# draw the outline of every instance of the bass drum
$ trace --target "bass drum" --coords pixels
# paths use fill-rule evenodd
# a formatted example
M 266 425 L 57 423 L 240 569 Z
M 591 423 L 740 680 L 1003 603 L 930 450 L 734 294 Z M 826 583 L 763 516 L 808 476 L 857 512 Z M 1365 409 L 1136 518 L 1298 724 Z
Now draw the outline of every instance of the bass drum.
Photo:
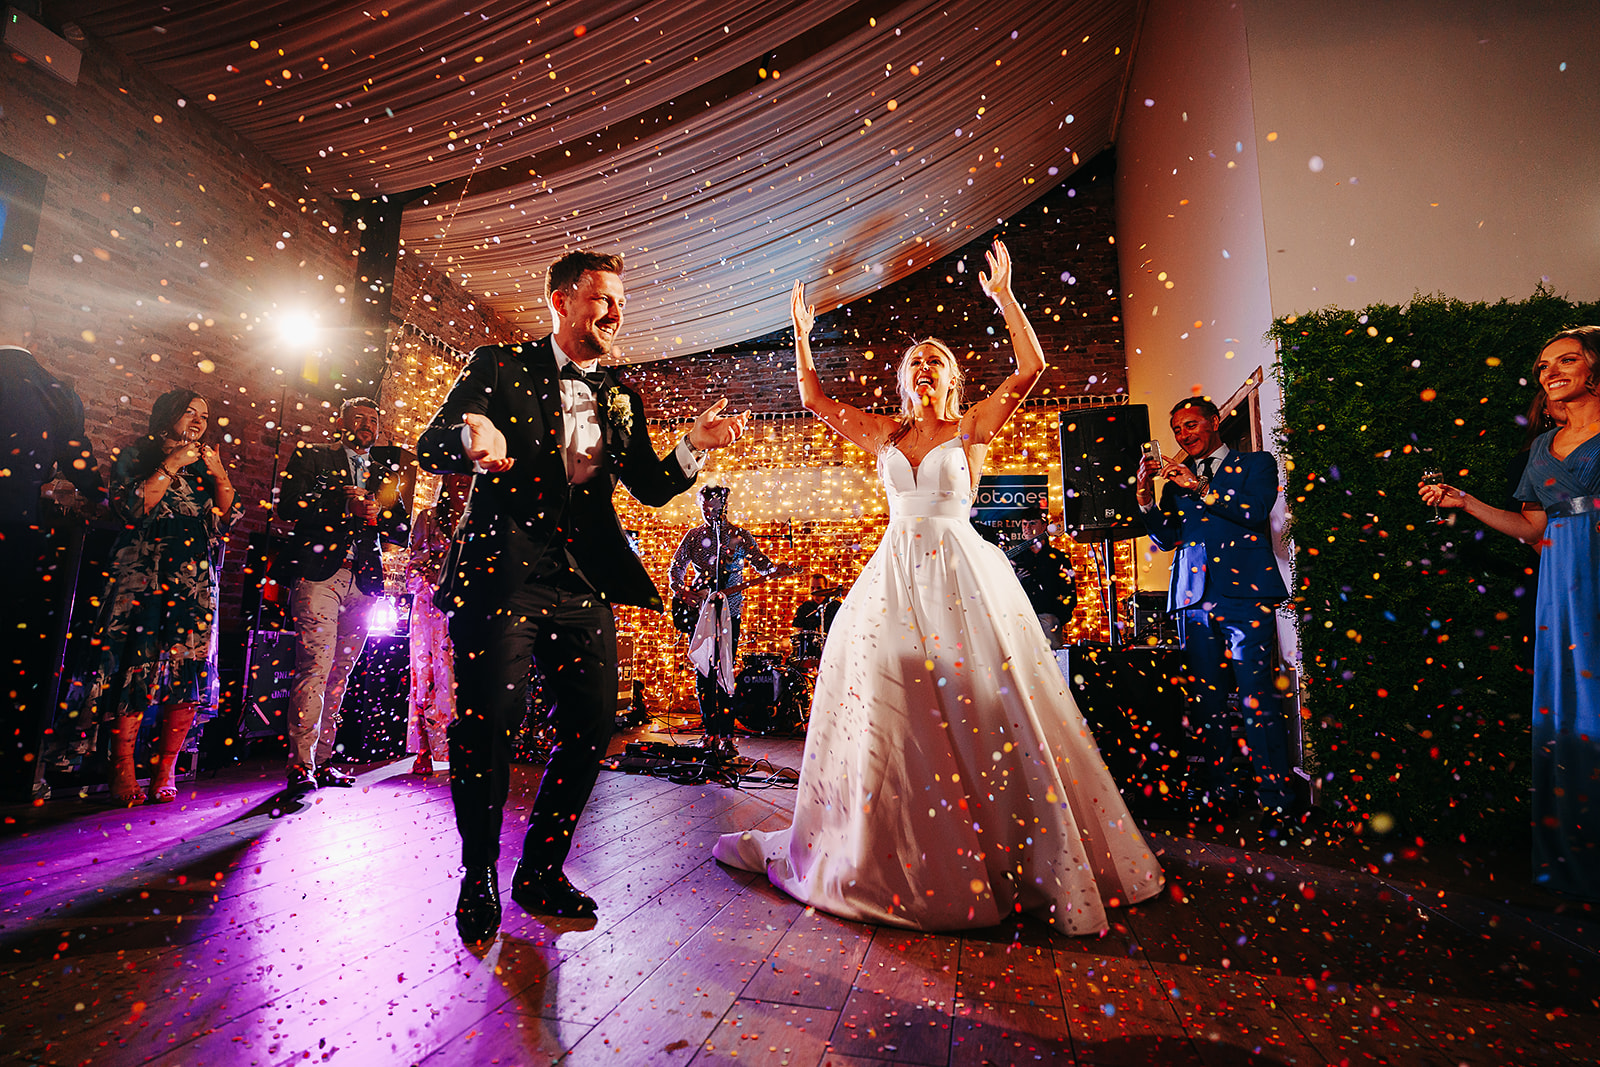
M 793 735 L 804 730 L 805 716 L 809 709 L 810 683 L 802 672 L 790 669 L 772 656 L 752 656 L 745 659 L 745 667 L 738 677 L 732 705 L 736 719 L 748 730 L 761 735 Z

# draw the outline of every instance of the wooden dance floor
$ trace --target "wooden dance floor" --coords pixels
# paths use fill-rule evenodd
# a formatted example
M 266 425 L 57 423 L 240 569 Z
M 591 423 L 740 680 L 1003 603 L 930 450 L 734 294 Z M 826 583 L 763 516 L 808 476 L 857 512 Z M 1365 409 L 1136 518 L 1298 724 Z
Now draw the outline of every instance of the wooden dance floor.
M 296 805 L 281 801 L 281 762 L 259 759 L 186 785 L 177 804 L 119 812 L 77 797 L 4 809 L 0 884 L 0 1061 L 33 1064 L 430 1064 L 960 1065 L 993 1064 L 1575 1064 L 1600 1057 L 1600 938 L 1593 914 L 1453 862 L 1447 873 L 1350 849 L 1293 845 L 1267 850 L 1230 827 L 1195 838 L 1179 823 L 1151 828 L 1170 881 L 1168 895 L 1126 912 L 1105 938 L 1064 939 L 1037 922 L 950 937 L 842 922 L 799 906 L 753 875 L 718 866 L 709 847 L 724 830 L 785 823 L 793 788 L 738 789 L 603 772 L 567 871 L 599 900 L 598 920 L 529 917 L 508 899 L 500 938 L 480 949 L 464 948 L 453 929 L 458 853 L 445 779 L 412 778 L 408 761 L 363 769 L 356 789 L 322 789 Z M 508 877 L 538 768 L 517 768 L 501 875 Z M 743 752 L 795 768 L 802 742 L 745 738 Z

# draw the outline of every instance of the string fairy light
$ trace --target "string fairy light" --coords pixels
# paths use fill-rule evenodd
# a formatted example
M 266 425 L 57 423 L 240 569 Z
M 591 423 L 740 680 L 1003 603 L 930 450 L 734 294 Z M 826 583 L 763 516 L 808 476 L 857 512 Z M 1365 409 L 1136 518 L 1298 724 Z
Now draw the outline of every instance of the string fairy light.
M 750 531 L 773 560 L 797 566 L 797 574 L 752 587 L 746 592 L 741 641 L 743 654 L 789 654 L 795 609 L 808 597 L 810 574 L 819 572 L 848 587 L 878 544 L 888 521 L 887 503 L 877 478 L 875 457 L 845 441 L 805 411 L 755 412 L 749 432 L 734 447 L 713 451 L 699 482 L 731 486 L 730 518 Z M 392 441 L 414 450 L 418 435 L 443 401 L 468 354 L 405 323 L 393 333 L 382 399 Z M 695 708 L 694 681 L 685 657 L 685 641 L 664 614 L 626 606 L 616 608 L 619 633 L 631 638 L 632 656 L 623 671 L 643 686 L 651 705 L 661 710 L 683 711 Z M 1058 414 L 1064 408 L 1127 402 L 1122 396 L 1029 400 L 987 452 L 985 474 L 1047 473 L 1052 506 L 1059 510 L 1062 494 Z M 672 556 L 685 533 L 702 520 L 691 492 L 658 509 L 639 504 L 624 488 L 615 497 L 622 526 L 633 534 L 647 569 L 664 590 Z M 1067 627 L 1067 639 L 1105 638 L 1109 631 L 1092 547 L 1058 534 L 1051 541 L 1070 558 L 1080 586 L 1079 606 Z M 1132 589 L 1134 574 L 1133 542 L 1115 545 L 1113 569 L 1120 588 Z M 658 453 L 672 448 L 683 431 L 682 420 L 651 420 L 650 432 Z M 438 476 L 420 474 L 415 500 L 427 504 L 437 493 Z M 386 573 L 397 584 L 404 579 L 404 555 L 397 552 L 386 559 Z

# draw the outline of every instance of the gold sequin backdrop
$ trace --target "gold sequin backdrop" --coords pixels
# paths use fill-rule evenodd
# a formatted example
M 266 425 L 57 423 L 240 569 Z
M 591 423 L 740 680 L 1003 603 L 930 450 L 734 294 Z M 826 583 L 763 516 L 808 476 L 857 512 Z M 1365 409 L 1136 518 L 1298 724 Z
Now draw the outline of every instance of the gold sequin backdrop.
M 749 530 L 773 561 L 798 566 L 798 574 L 759 585 L 746 592 L 740 652 L 786 654 L 795 611 L 808 594 L 810 573 L 821 573 L 845 587 L 852 583 L 880 540 L 889 515 L 872 456 L 847 443 L 808 414 L 755 418 L 747 435 L 733 448 L 714 451 L 698 483 L 730 486 L 729 519 Z M 417 436 L 443 399 L 461 367 L 459 356 L 437 339 L 408 332 L 397 335 L 382 395 L 388 433 L 393 442 L 414 448 Z M 674 630 L 668 616 L 630 607 L 617 609 L 618 634 L 633 653 L 623 672 L 641 683 L 653 710 L 693 709 L 694 680 L 685 659 L 685 639 Z M 1021 409 L 988 451 L 985 474 L 1047 473 L 1052 514 L 1059 518 L 1062 498 L 1058 407 L 1038 405 Z M 642 506 L 623 489 L 615 497 L 622 526 L 634 533 L 645 565 L 665 594 L 670 560 L 684 533 L 702 520 L 692 490 L 659 509 Z M 1105 639 L 1107 632 L 1101 581 L 1092 549 L 1057 534 L 1052 541 L 1070 555 L 1078 578 L 1079 606 L 1068 628 L 1067 640 Z M 1119 590 L 1133 590 L 1132 541 L 1124 541 L 1113 552 Z M 685 424 L 651 424 L 658 453 L 674 446 Z M 437 478 L 419 476 L 416 505 L 425 506 L 436 492 Z

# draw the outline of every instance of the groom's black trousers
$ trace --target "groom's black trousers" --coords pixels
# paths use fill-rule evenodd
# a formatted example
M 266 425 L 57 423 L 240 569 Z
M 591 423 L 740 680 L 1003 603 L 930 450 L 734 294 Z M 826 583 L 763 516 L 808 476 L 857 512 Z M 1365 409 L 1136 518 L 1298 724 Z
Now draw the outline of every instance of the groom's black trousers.
M 513 735 L 526 714 L 526 689 L 532 662 L 537 661 L 547 697 L 553 702 L 557 742 L 536 795 L 522 849 L 522 863 L 535 870 L 559 870 L 569 853 L 574 829 L 594 786 L 615 726 L 618 673 L 615 623 L 611 609 L 565 561 L 551 563 L 559 549 L 534 560 L 528 540 L 518 532 L 506 537 L 489 565 L 464 572 L 463 602 L 450 616 L 450 632 L 455 652 L 457 720 L 448 729 L 451 793 L 466 868 L 493 865 L 498 858 L 503 811 L 508 795 Z

